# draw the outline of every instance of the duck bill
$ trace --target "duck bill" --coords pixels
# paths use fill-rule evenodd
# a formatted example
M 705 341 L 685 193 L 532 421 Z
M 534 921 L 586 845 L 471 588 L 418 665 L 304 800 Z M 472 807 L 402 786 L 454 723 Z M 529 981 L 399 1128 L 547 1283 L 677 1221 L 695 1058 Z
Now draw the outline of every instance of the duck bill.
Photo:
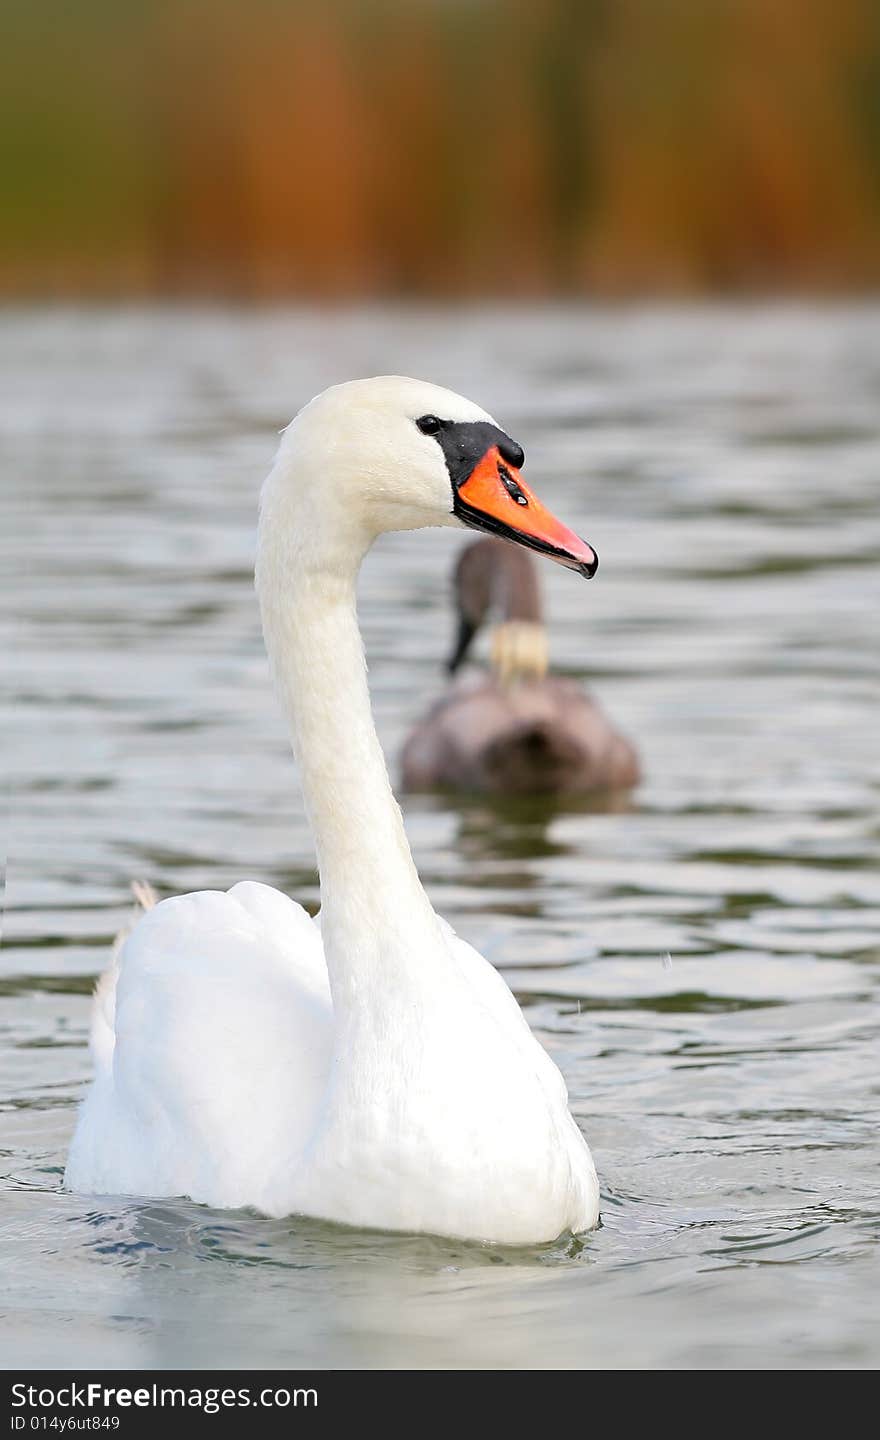
M 527 486 L 518 470 L 504 462 L 497 448 L 492 447 L 455 491 L 453 508 L 455 514 L 464 524 L 503 538 L 541 553 L 588 578 L 592 578 L 598 569 L 598 556 L 591 546 L 556 518 Z

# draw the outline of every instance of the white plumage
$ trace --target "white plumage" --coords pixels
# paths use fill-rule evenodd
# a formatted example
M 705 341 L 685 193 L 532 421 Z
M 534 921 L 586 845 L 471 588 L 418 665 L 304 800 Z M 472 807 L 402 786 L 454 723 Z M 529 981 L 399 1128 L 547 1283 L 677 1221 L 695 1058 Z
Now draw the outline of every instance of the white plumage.
M 92 1037 L 95 1077 L 80 1114 L 66 1173 L 67 1186 L 80 1192 L 189 1197 L 219 1207 L 253 1206 L 270 1215 L 300 1213 L 357 1225 L 510 1243 L 537 1243 L 594 1225 L 598 1211 L 597 1181 L 589 1151 L 569 1112 L 563 1078 L 531 1032 L 504 979 L 433 912 L 416 874 L 372 721 L 353 590 L 360 559 L 381 530 L 451 522 L 449 480 L 439 447 L 412 423 L 425 411 L 465 422 L 490 418 L 462 398 L 415 381 L 386 377 L 337 387 L 307 405 L 287 431 L 262 498 L 257 576 L 267 648 L 288 719 L 321 871 L 322 911 L 317 921 L 279 891 L 255 882 L 173 898 L 147 909 L 131 930 L 96 994 Z

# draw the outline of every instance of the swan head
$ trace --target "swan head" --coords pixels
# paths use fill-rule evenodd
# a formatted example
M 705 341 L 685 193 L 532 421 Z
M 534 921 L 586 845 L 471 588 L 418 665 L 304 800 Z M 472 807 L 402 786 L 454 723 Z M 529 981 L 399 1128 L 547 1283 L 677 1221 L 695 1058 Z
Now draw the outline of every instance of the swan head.
M 527 485 L 520 472 L 525 459 L 521 446 L 478 405 L 442 387 L 400 376 L 383 376 L 337 384 L 308 402 L 285 431 L 269 484 L 300 510 L 298 529 L 310 529 L 315 548 L 333 549 L 346 542 L 363 550 L 382 532 L 458 523 L 532 548 L 591 579 L 599 563 L 593 548 L 554 517 Z

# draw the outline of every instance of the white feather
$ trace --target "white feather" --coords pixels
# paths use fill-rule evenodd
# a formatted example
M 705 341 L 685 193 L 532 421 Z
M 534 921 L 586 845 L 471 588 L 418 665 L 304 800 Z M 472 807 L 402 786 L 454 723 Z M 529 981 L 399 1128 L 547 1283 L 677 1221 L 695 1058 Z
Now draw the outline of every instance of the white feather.
M 358 1225 L 512 1243 L 536 1243 L 596 1223 L 598 1186 L 589 1151 L 569 1112 L 563 1078 L 532 1034 L 502 976 L 436 916 L 418 880 L 372 721 L 353 591 L 360 558 L 381 529 L 450 523 L 450 488 L 439 447 L 412 424 L 425 411 L 456 419 L 488 419 L 471 403 L 420 382 L 388 377 L 335 388 L 311 403 L 287 429 L 262 498 L 257 578 L 266 641 L 291 733 L 321 870 L 322 908 L 319 924 L 284 894 L 255 882 L 169 899 L 145 909 L 97 991 L 93 1035 L 95 1077 L 79 1118 L 65 1179 L 75 1191 L 185 1196 L 217 1206 L 252 1205 L 270 1215 L 302 1213 Z

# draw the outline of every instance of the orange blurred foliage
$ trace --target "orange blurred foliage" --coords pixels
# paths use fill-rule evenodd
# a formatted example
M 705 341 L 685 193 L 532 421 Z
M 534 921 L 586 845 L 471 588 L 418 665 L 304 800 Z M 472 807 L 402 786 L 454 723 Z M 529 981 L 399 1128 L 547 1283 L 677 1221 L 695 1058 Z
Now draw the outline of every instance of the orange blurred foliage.
M 5 295 L 219 294 L 232 296 L 471 295 L 729 291 L 748 288 L 856 289 L 880 280 L 880 19 L 873 0 L 330 0 L 319 6 L 304 0 L 83 0 L 55 13 L 22 4 L 13 19 L 0 92 L 0 138 L 6 187 L 0 280 Z

